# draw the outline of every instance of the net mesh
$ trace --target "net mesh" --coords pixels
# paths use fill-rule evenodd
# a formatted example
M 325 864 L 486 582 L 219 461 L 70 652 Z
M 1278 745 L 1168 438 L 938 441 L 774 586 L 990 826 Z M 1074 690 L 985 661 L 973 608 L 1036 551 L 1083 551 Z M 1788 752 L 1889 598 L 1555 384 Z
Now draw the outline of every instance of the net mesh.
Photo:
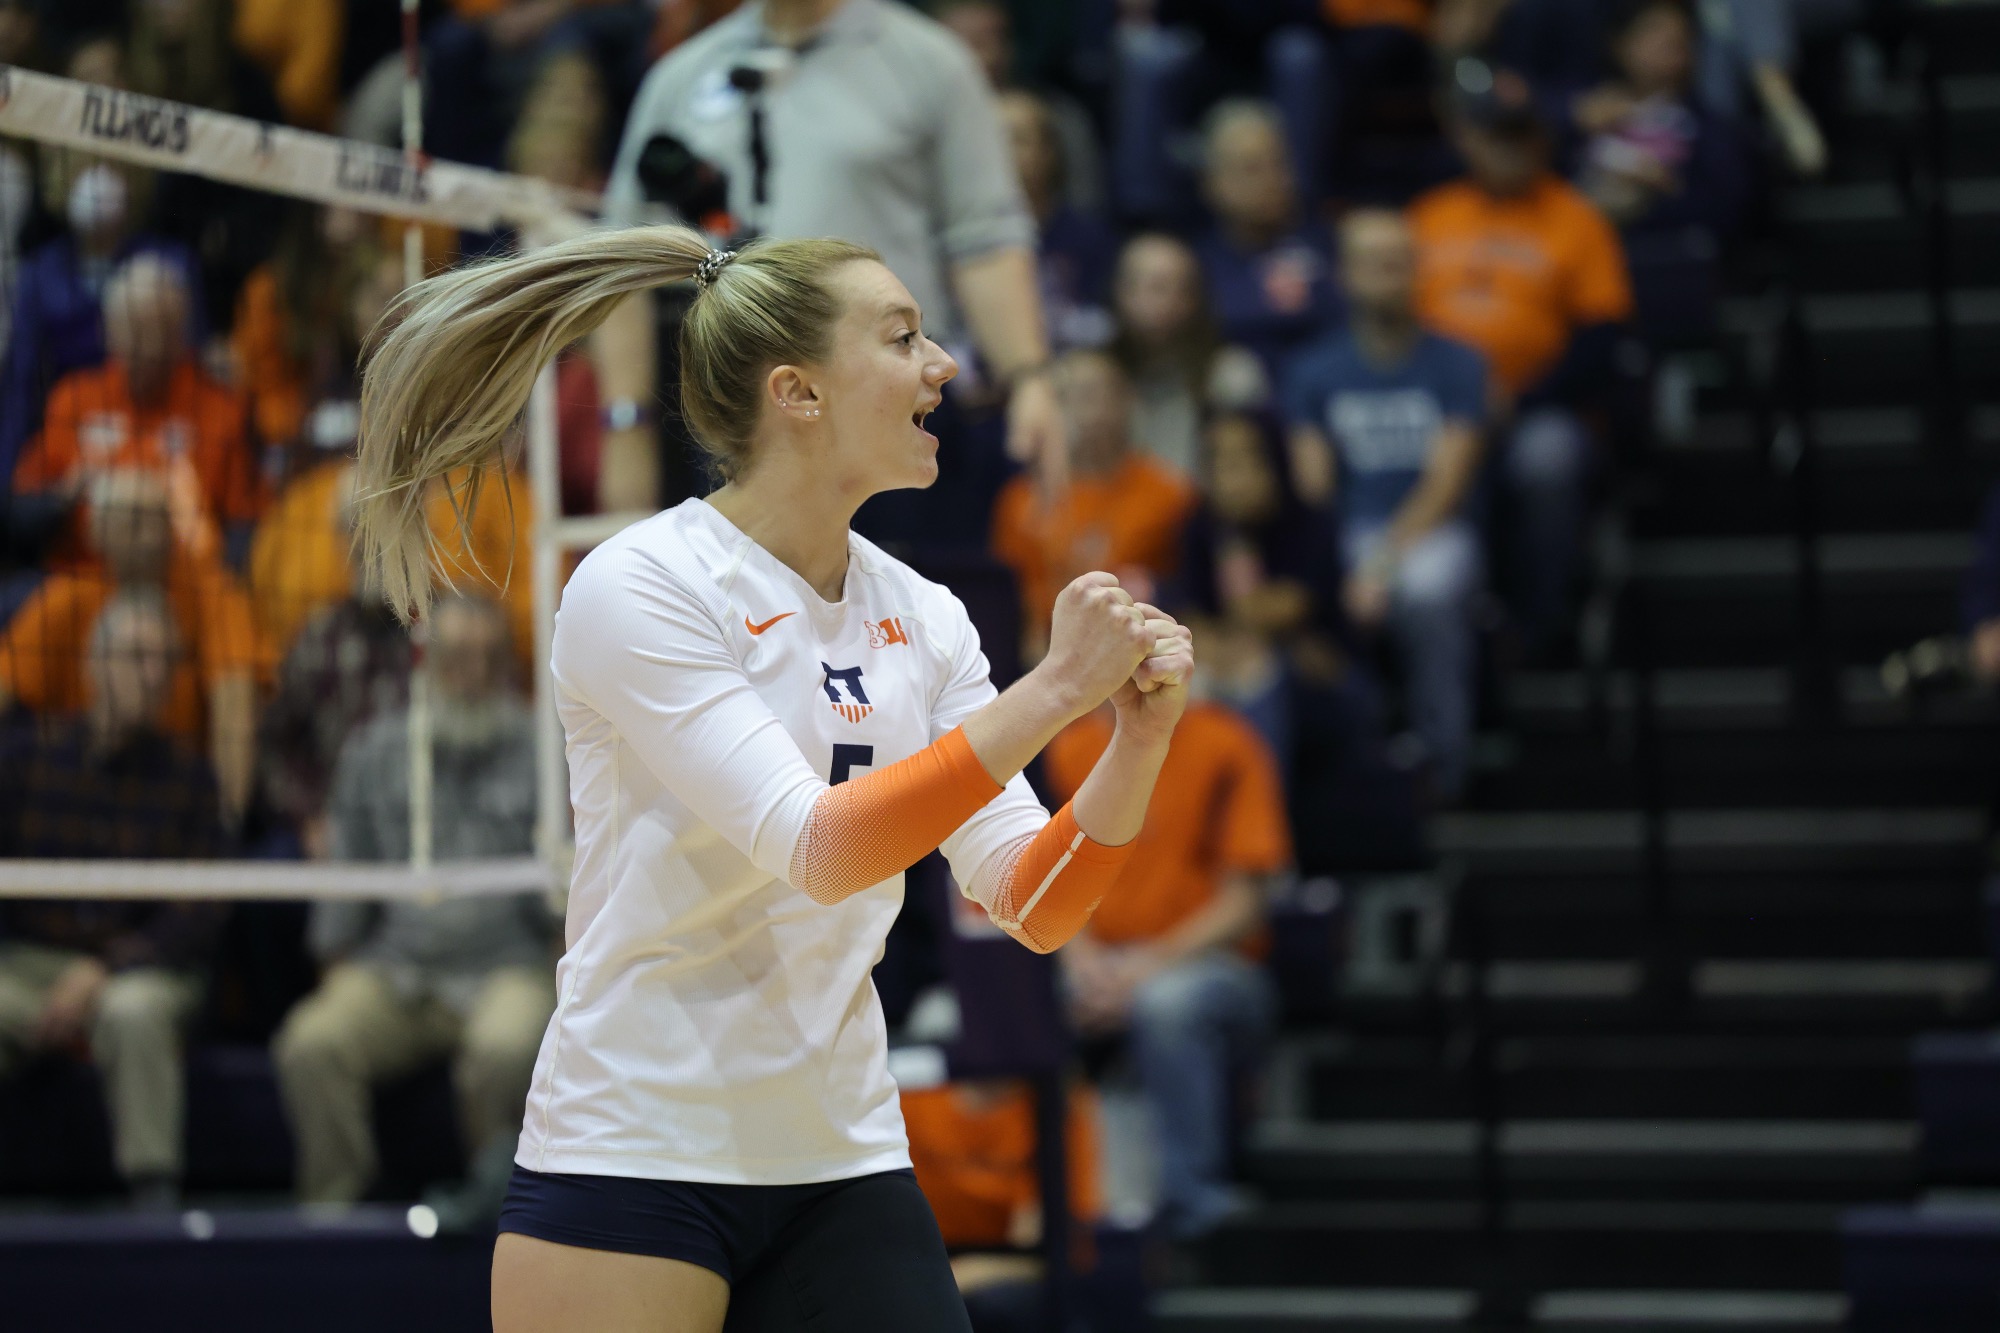
M 414 640 L 363 585 L 350 538 L 361 339 L 418 268 L 434 271 L 484 247 L 582 197 L 540 181 L 440 163 L 415 172 L 402 154 L 0 65 L 0 213 L 9 227 L 0 270 L 0 473 L 8 485 L 0 589 L 0 897 L 337 897 L 500 893 L 546 886 L 557 851 L 547 793 L 560 782 L 559 736 L 535 717 L 538 630 L 537 515 L 527 429 L 505 465 L 483 476 L 463 534 L 446 493 L 429 501 L 441 582 L 455 589 Z M 594 421 L 594 390 L 579 363 L 551 378 Z

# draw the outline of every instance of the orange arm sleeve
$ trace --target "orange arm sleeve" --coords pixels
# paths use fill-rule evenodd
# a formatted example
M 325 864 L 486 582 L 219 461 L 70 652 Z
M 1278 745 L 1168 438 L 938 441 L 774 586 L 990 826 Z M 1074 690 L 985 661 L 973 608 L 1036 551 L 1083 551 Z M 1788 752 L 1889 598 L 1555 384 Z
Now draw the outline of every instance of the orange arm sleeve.
M 831 905 L 899 873 L 939 846 L 957 828 L 1004 789 L 986 771 L 960 728 L 955 728 L 926 749 L 875 772 L 830 787 L 817 797 L 792 855 L 791 883 L 816 901 Z
M 1113 848 L 1092 841 L 1077 824 L 1071 804 L 1065 804 L 1038 833 L 1023 839 L 999 855 L 1004 859 L 984 904 L 993 921 L 1036 953 L 1049 953 L 1077 935 L 1118 877 L 1138 840 Z

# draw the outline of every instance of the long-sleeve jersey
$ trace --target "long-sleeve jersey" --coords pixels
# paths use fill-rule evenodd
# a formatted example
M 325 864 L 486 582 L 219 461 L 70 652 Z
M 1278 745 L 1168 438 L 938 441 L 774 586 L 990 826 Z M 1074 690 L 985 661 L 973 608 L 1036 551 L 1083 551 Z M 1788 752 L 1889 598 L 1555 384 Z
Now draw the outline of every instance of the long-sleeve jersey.
M 747 1184 L 812 1183 L 909 1166 L 896 1088 L 886 1069 L 886 1028 L 870 975 L 904 895 L 901 867 L 878 882 L 844 882 L 838 859 L 875 866 L 882 840 L 929 820 L 958 881 L 1022 939 L 1051 948 L 1095 902 L 1070 902 L 1071 925 L 1037 934 L 1033 918 L 1065 876 L 1108 881 L 1123 853 L 1088 842 L 1065 811 L 1052 820 L 1019 775 L 1001 787 L 983 773 L 956 728 L 996 696 L 974 628 L 955 596 L 853 535 L 842 601 L 832 603 L 699 499 L 626 529 L 583 561 L 567 586 L 556 624 L 552 667 L 566 740 L 577 847 L 556 1010 L 539 1056 L 516 1161 L 540 1171 Z M 925 791 L 903 805 L 843 805 L 831 788 L 908 759 L 907 772 L 937 771 Z

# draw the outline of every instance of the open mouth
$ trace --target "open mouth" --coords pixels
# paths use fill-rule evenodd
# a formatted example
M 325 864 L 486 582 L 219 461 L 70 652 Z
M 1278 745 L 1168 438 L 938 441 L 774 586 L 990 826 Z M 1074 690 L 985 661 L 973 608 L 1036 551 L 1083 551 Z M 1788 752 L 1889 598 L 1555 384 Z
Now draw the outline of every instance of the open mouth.
M 925 422 L 927 418 L 935 409 L 935 405 L 928 407 L 921 408 L 912 413 L 911 418 L 912 422 L 920 431 L 925 430 Z

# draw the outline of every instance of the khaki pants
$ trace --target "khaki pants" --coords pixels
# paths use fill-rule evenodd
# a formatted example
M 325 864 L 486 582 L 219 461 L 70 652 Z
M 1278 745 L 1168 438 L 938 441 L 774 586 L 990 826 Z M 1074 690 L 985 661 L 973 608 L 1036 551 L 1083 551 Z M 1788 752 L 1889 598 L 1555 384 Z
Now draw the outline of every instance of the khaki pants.
M 125 1179 L 179 1178 L 183 1170 L 185 1095 L 183 1048 L 184 1029 L 200 1001 L 201 985 L 196 975 L 159 968 L 141 968 L 113 975 L 105 984 L 91 1029 L 91 1054 L 101 1073 L 113 1132 L 115 1163 Z M 34 1053 L 35 1032 L 49 992 L 61 974 L 85 955 L 34 945 L 0 945 L 0 1077 L 10 1073 Z
M 534 1063 L 554 1002 L 553 978 L 548 968 L 499 968 L 488 976 L 464 1017 L 435 997 L 404 998 L 374 969 L 347 963 L 330 970 L 319 988 L 295 1008 L 274 1041 L 274 1055 L 298 1150 L 298 1193 L 304 1202 L 350 1202 L 360 1198 L 375 1178 L 377 1159 L 371 1124 L 372 1085 L 410 1073 L 431 1061 L 450 1054 L 465 1149 L 472 1158 L 497 1135 L 518 1134 Z

